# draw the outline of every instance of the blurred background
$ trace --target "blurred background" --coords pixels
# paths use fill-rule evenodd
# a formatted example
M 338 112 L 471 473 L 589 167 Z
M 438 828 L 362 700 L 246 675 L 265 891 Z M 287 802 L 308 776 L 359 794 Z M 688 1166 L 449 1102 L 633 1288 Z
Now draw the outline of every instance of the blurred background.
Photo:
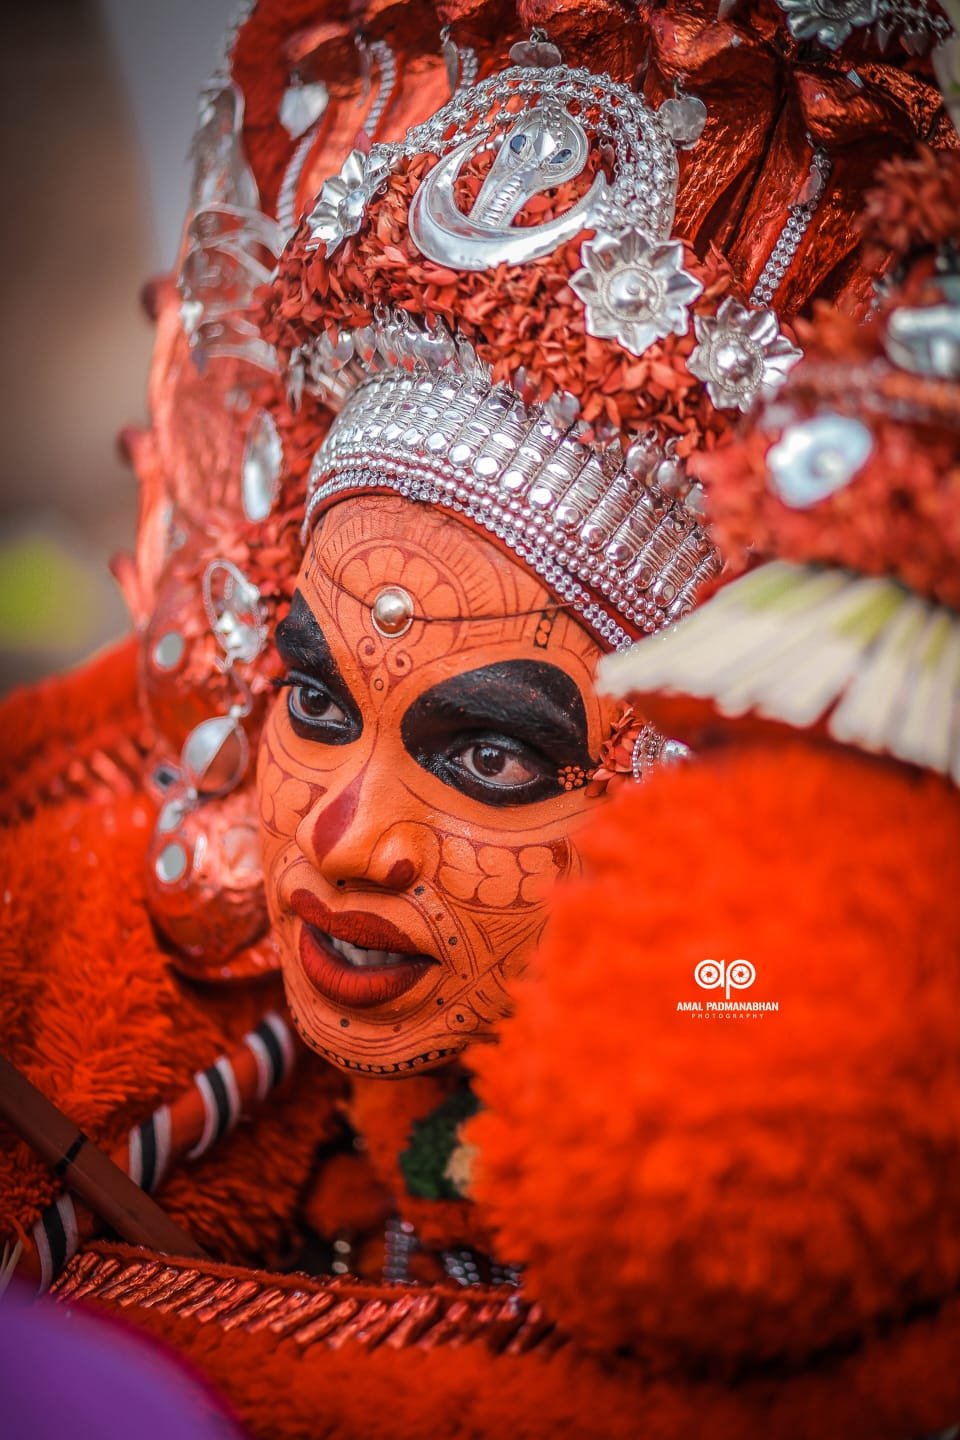
M 5 202 L 0 232 L 0 691 L 70 665 L 126 632 L 128 617 L 106 566 L 112 553 L 132 546 L 136 513 L 136 483 L 117 453 L 115 435 L 125 423 L 145 423 L 145 388 L 152 334 L 137 297 L 144 280 L 173 266 L 190 181 L 188 155 L 200 87 L 219 60 L 221 39 L 239 0 L 32 0 L 4 10 L 5 42 L 0 50 L 0 183 Z

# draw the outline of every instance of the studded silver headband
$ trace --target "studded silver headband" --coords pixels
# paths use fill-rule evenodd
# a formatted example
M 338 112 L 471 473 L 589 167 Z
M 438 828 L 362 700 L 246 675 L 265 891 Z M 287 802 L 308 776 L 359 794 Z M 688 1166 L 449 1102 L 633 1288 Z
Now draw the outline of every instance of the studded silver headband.
M 638 634 L 653 632 L 687 611 L 701 582 L 719 573 L 719 557 L 695 517 L 678 501 L 667 498 L 617 446 L 602 448 L 580 439 L 581 428 L 553 417 L 545 406 L 527 407 L 509 386 L 494 384 L 469 347 L 438 326 L 423 330 L 407 317 L 389 314 L 377 325 L 319 342 L 323 354 L 305 359 L 313 389 L 323 390 L 342 407 L 312 462 L 303 537 L 324 507 L 349 494 L 388 490 L 459 514 L 495 537 L 529 566 L 612 650 L 629 646 Z

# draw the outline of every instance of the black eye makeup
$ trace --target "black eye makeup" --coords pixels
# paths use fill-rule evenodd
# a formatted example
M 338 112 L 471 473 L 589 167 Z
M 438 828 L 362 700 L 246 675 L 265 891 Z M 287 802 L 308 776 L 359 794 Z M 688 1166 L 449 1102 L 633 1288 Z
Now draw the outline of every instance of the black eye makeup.
M 297 590 L 289 613 L 277 627 L 275 638 L 278 651 L 288 670 L 286 677 L 274 683 L 288 691 L 287 708 L 292 728 L 299 737 L 327 744 L 347 744 L 358 738 L 362 732 L 362 716 L 331 653 L 321 629 L 302 595 Z
M 401 725 L 402 743 L 418 764 L 471 798 L 496 806 L 532 803 L 564 793 L 558 774 L 563 766 L 591 767 L 587 746 L 587 722 L 582 696 L 571 678 L 552 664 L 510 660 L 455 676 L 428 690 L 409 706 Z

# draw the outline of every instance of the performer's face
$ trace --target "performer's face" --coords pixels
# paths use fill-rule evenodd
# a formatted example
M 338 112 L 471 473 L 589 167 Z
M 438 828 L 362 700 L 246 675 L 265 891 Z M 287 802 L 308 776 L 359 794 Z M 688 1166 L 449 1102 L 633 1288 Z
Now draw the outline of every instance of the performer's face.
M 442 1063 L 474 1039 L 489 1037 L 510 1007 L 509 981 L 521 972 L 541 933 L 551 886 L 579 868 L 573 833 L 594 804 L 580 788 L 564 789 L 565 766 L 588 770 L 612 719 L 610 703 L 597 698 L 591 683 L 600 648 L 526 569 L 455 520 L 404 499 L 372 496 L 340 502 L 317 527 L 304 560 L 292 609 L 275 636 L 289 674 L 262 738 L 258 774 L 267 892 L 293 1018 L 305 1041 L 341 1068 L 394 1076 Z M 398 586 L 410 596 L 415 618 L 403 634 L 385 636 L 375 627 L 373 605 L 384 588 Z

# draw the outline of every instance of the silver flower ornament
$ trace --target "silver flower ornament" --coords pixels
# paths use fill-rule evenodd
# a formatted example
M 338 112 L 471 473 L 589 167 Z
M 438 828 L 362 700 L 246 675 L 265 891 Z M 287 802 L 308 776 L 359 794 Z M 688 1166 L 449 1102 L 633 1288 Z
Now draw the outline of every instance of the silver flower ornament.
M 316 245 L 323 244 L 328 257 L 334 253 L 344 239 L 360 231 L 368 204 L 388 176 L 389 170 L 384 160 L 372 152 L 368 156 L 356 148 L 346 158 L 339 173 L 324 182 L 316 203 L 308 218 L 312 243 Z
M 689 329 L 689 307 L 702 291 L 702 284 L 682 269 L 683 247 L 679 242 L 653 243 L 639 230 L 629 229 L 619 236 L 605 235 L 583 244 L 581 251 L 582 268 L 571 277 L 569 285 L 586 306 L 586 330 L 597 338 L 614 338 L 630 352 L 640 356 L 653 343 L 671 333 L 682 335 Z
M 786 16 L 789 29 L 794 39 L 803 40 L 815 37 L 826 47 L 835 50 L 843 43 L 853 30 L 873 24 L 877 17 L 879 0 L 776 0 L 779 6 Z
M 782 335 L 775 312 L 770 309 L 751 309 L 728 297 L 721 305 L 714 317 L 696 316 L 694 323 L 698 343 L 687 362 L 688 370 L 705 384 L 711 402 L 719 409 L 747 410 L 758 395 L 770 396 L 780 387 L 790 369 L 802 356 L 802 352 Z
M 785 504 L 795 509 L 807 509 L 845 487 L 860 471 L 872 452 L 873 440 L 870 430 L 858 420 L 832 411 L 789 425 L 767 454 L 771 487 Z

